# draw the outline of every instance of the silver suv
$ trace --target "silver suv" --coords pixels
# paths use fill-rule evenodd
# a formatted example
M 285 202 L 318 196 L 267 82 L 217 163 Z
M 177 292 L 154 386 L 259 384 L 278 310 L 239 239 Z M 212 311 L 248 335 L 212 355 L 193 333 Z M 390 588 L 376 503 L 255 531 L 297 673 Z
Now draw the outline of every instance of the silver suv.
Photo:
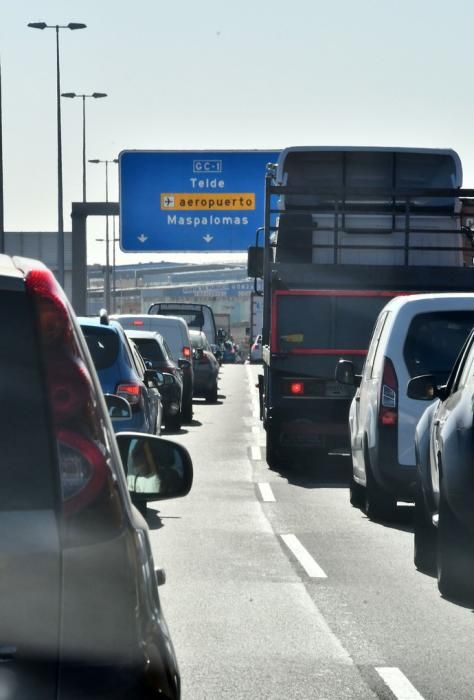
M 161 608 L 146 522 L 131 502 L 129 490 L 142 510 L 147 501 L 186 495 L 192 484 L 192 463 L 185 448 L 155 436 L 132 433 L 113 434 L 109 411 L 116 420 L 131 418 L 128 401 L 115 395 L 104 400 L 86 344 L 67 299 L 50 271 L 37 261 L 0 255 L 0 322 L 5 330 L 0 339 L 0 384 L 3 410 L 0 425 L 1 457 L 0 524 L 3 534 L 0 545 L 0 686 L 4 697 L 15 699 L 55 700 L 180 697 L 180 676 L 172 643 Z

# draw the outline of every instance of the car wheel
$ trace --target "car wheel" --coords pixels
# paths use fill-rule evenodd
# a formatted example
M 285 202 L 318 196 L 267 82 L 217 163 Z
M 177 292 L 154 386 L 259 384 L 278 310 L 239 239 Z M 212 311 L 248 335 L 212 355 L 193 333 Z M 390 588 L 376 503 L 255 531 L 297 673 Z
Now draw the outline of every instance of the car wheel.
M 169 430 L 175 431 L 179 431 L 181 427 L 181 418 L 180 414 L 179 414 L 172 416 L 168 416 L 165 420 L 165 427 Z
M 182 407 L 181 417 L 183 422 L 188 423 L 192 422 L 193 416 L 193 408 L 192 399 L 191 397 Z
M 416 568 L 422 572 L 432 574 L 436 573 L 436 529 L 426 508 L 424 496 L 419 475 L 417 474 L 414 515 L 414 563 Z
M 212 403 L 216 403 L 218 398 L 218 392 L 217 383 L 214 388 L 206 395 L 206 402 Z
M 372 520 L 380 520 L 389 521 L 394 519 L 396 512 L 396 499 L 378 485 L 373 475 L 369 459 L 368 449 L 366 448 L 364 452 L 366 475 L 366 486 L 364 490 L 365 501 L 364 502 L 364 511 L 368 518 Z
M 465 529 L 454 514 L 446 498 L 443 482 L 441 480 L 438 532 L 437 566 L 438 588 L 442 596 L 457 599 L 472 598 L 474 593 L 473 581 L 474 563 L 472 544 Z
M 350 479 L 349 488 L 349 493 L 350 501 L 351 505 L 357 508 L 361 508 L 364 503 L 364 487 L 358 484 L 354 479 L 353 474 L 352 474 Z

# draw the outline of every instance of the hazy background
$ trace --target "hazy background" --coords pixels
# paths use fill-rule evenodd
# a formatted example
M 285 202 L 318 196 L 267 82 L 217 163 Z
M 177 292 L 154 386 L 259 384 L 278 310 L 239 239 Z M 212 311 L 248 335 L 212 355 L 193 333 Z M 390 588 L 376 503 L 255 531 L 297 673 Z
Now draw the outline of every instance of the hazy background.
M 2 67 L 5 210 L 5 230 L 57 230 L 56 91 L 55 30 L 28 29 L 27 22 L 44 21 L 49 24 L 86 23 L 88 28 L 78 31 L 60 30 L 61 92 L 107 92 L 108 98 L 86 101 L 87 131 L 87 158 L 113 159 L 124 149 L 282 148 L 291 145 L 360 145 L 450 147 L 458 151 L 464 164 L 464 185 L 474 187 L 474 152 L 472 140 L 473 102 L 472 78 L 474 61 L 472 43 L 474 3 L 466 1 L 442 2 L 438 0 L 345 0 L 331 3 L 318 0 L 241 0 L 237 3 L 207 0 L 164 3 L 157 0 L 17 0 L 0 0 L 0 52 Z M 62 99 L 64 198 L 65 229 L 70 230 L 70 203 L 82 200 L 82 101 Z M 87 192 L 89 201 L 105 200 L 105 165 L 87 165 Z M 104 260 L 104 244 L 94 240 L 104 236 L 105 221 L 92 219 L 87 227 L 90 263 Z M 117 200 L 117 165 L 109 165 L 109 200 Z M 116 262 L 134 261 L 138 256 L 119 254 Z M 159 254 L 154 259 L 179 259 Z M 186 259 L 203 260 L 194 254 Z

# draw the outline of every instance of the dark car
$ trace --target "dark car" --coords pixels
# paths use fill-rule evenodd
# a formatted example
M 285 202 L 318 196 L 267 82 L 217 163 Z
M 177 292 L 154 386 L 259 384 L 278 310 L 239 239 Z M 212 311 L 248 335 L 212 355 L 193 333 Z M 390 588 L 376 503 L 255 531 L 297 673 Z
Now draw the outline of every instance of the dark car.
M 435 401 L 427 409 L 418 423 L 416 433 L 417 473 L 417 489 L 415 501 L 415 565 L 422 571 L 437 571 L 439 591 L 447 597 L 474 597 L 474 480 L 473 475 L 474 453 L 474 331 L 472 331 L 458 357 L 446 384 L 439 386 L 434 375 L 425 375 L 414 378 L 408 383 L 408 395 L 413 398 Z
M 122 326 L 117 322 L 109 319 L 103 313 L 100 318 L 88 318 L 82 317 L 78 319 L 89 349 L 104 393 L 116 394 L 126 399 L 131 404 L 132 414 L 130 419 L 114 426 L 116 431 L 132 430 L 154 434 L 160 434 L 163 410 L 159 386 L 159 381 L 156 373 L 146 368 L 138 352 L 128 340 Z
M 193 351 L 194 379 L 194 396 L 203 397 L 210 402 L 216 402 L 218 394 L 218 383 L 219 363 L 211 349 L 204 332 L 190 330 L 190 334 Z
M 0 255 L 0 322 L 9 329 L 0 339 L 0 370 L 3 405 L 9 405 L 0 424 L 1 460 L 0 520 L 2 525 L 0 595 L 1 660 L 0 677 L 2 696 L 13 699 L 72 700 L 87 698 L 110 700 L 165 698 L 180 698 L 180 675 L 170 635 L 161 608 L 147 525 L 131 502 L 126 477 L 136 477 L 135 497 L 139 503 L 186 494 L 192 485 L 192 463 L 185 448 L 155 436 L 132 433 L 114 434 L 105 400 L 84 339 L 69 302 L 51 272 L 40 262 Z M 116 396 L 109 399 L 112 413 L 126 420 L 131 410 L 127 401 Z M 150 479 L 154 471 L 159 479 Z
M 127 330 L 126 334 L 136 345 L 147 365 L 152 369 L 165 373 L 165 382 L 160 388 L 163 405 L 163 422 L 168 430 L 179 430 L 181 426 L 181 412 L 183 392 L 183 374 L 182 370 L 175 361 L 165 339 L 159 333 L 150 331 Z

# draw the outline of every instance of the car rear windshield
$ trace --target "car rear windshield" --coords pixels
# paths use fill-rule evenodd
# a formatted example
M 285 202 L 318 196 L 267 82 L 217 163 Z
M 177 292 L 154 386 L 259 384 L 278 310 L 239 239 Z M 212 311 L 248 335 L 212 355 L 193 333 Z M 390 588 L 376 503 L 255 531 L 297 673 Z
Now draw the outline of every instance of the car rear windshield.
M 35 510 L 53 508 L 57 486 L 55 475 L 56 465 L 54 455 L 48 405 L 46 397 L 33 311 L 26 293 L 0 290 L 0 322 L 2 329 L 0 336 L 0 398 L 2 407 L 2 417 L 0 421 L 0 440 L 1 448 L 0 471 L 1 486 L 0 491 L 0 510 Z
M 367 349 L 374 324 L 380 311 L 390 299 L 390 297 L 377 295 L 365 296 L 348 296 L 332 295 L 330 292 L 326 294 L 302 295 L 294 294 L 278 296 L 277 305 L 278 310 L 277 339 L 277 349 L 283 352 L 314 349 L 321 350 L 327 349 L 360 350 Z
M 82 326 L 82 330 L 88 346 L 96 369 L 100 370 L 109 368 L 116 362 L 119 351 L 119 339 L 116 333 L 104 327 L 86 327 Z
M 405 341 L 403 352 L 407 368 L 411 377 L 424 374 L 435 374 L 440 382 L 445 381 L 463 344 L 474 324 L 474 311 L 445 311 L 420 314 L 413 318 Z
M 163 353 L 158 341 L 150 339 L 138 338 L 134 337 L 133 339 L 139 350 L 141 355 L 145 358 L 155 361 L 163 361 L 166 359 Z

